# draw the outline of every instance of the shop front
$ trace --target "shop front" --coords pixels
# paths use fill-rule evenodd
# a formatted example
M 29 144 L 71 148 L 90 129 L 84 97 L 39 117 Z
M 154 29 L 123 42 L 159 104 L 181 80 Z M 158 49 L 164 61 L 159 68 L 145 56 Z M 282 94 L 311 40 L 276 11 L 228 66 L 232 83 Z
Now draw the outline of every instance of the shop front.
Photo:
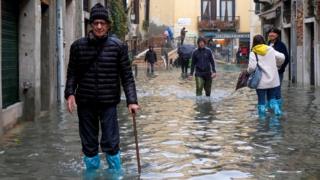
M 244 64 L 248 62 L 248 58 L 250 50 L 250 33 L 225 32 L 202 32 L 204 33 L 200 34 L 206 38 L 208 43 L 208 47 L 212 50 L 214 55 L 216 59 L 222 60 L 229 63 L 235 63 Z

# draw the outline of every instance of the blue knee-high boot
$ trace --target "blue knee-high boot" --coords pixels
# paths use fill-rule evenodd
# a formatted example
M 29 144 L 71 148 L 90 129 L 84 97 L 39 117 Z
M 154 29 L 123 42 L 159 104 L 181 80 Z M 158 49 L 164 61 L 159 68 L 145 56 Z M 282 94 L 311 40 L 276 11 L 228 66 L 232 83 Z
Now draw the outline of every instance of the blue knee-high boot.
M 266 111 L 269 111 L 271 109 L 270 105 L 270 101 L 267 101 L 266 104 Z
M 266 113 L 266 105 L 259 105 L 257 106 L 258 112 L 258 114 L 260 118 L 261 118 L 265 117 Z
M 96 156 L 90 157 L 84 156 L 84 158 L 83 159 L 87 169 L 98 169 L 100 166 L 100 158 L 98 154 Z
M 121 163 L 120 150 L 117 154 L 113 155 L 108 155 L 106 152 L 106 160 L 109 166 L 108 170 L 109 169 L 110 170 L 121 171 L 122 167 Z
M 280 110 L 282 111 L 282 106 L 283 102 L 282 99 L 276 99 L 276 100 L 279 105 Z
M 272 110 L 273 110 L 275 115 L 281 115 L 282 113 L 281 109 L 279 105 L 279 102 L 277 100 L 273 99 L 271 99 L 270 102 L 270 106 Z

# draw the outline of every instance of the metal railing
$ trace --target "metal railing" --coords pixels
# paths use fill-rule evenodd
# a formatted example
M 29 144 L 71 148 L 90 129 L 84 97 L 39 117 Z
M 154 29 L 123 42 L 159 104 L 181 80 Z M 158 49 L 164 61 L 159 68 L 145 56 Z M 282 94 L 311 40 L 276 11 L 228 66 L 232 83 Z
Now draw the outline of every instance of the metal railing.
M 198 17 L 198 26 L 199 30 L 232 30 L 236 31 L 239 30 L 240 22 L 240 16 L 218 16 L 213 19 L 212 19 L 205 17 Z
M 146 40 L 136 39 L 132 39 L 126 40 L 129 49 L 129 59 L 132 61 L 141 56 L 141 53 L 147 50 L 151 44 L 154 48 L 160 49 L 159 54 L 160 52 L 161 56 L 166 56 L 170 52 L 174 50 L 180 46 L 181 44 L 181 38 L 180 36 L 176 37 L 175 38 L 170 40 L 166 40 L 165 36 L 160 35 L 158 36 L 154 36 Z M 196 36 L 192 37 L 188 36 L 184 38 L 184 44 L 191 44 L 196 46 L 197 41 L 197 37 Z
M 131 52 L 132 56 L 134 56 L 140 53 L 149 48 L 150 44 L 151 45 L 155 48 L 157 48 L 162 47 L 165 42 L 165 40 L 164 36 L 153 36 L 145 40 L 143 40 L 140 38 L 135 38 L 126 40 L 127 44 L 128 44 L 129 52 Z

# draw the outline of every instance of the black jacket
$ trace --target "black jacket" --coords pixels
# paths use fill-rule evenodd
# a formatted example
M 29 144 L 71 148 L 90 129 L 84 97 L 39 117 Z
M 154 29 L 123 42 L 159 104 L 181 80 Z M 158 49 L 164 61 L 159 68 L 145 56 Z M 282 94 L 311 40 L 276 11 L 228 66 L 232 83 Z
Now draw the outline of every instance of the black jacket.
M 210 77 L 212 73 L 214 73 L 216 72 L 215 67 L 215 65 L 212 53 L 210 49 L 206 48 L 198 48 L 193 52 L 192 57 L 191 71 L 190 75 L 193 75 L 195 69 L 195 76 L 206 77 Z
M 148 50 L 145 57 L 145 61 L 148 61 L 150 63 L 155 63 L 157 60 L 157 56 L 154 50 L 150 51 L 152 50 Z
M 70 95 L 75 95 L 77 103 L 99 103 L 109 105 L 114 105 L 120 103 L 120 94 L 121 96 L 120 84 L 121 83 L 126 96 L 127 104 L 137 104 L 137 100 L 136 89 L 130 62 L 128 58 L 128 51 L 127 46 L 118 39 L 114 37 L 109 37 L 107 36 L 101 39 L 96 39 L 91 32 L 89 35 L 74 42 L 71 46 L 70 51 L 70 55 L 67 73 L 67 78 L 65 92 L 65 96 L 66 100 Z
M 279 74 L 284 73 L 285 71 L 286 66 L 289 64 L 290 58 L 289 60 L 289 55 L 287 49 L 285 45 L 282 41 L 278 40 L 277 40 L 273 46 L 273 48 L 279 52 L 283 53 L 285 56 L 285 60 L 283 64 L 281 66 L 279 70 L 278 69 Z M 269 45 L 271 44 L 269 41 Z

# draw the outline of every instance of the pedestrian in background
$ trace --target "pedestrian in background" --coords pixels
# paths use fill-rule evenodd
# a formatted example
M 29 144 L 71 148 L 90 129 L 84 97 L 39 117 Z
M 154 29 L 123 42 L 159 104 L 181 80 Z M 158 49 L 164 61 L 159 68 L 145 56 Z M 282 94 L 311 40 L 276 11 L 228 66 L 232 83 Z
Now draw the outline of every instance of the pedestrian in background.
M 152 74 L 153 76 L 154 72 L 154 63 L 158 62 L 157 61 L 157 57 L 156 53 L 153 49 L 153 46 L 149 46 L 149 49 L 146 54 L 145 58 L 145 62 L 147 62 L 148 63 L 147 72 Z M 150 65 L 150 70 L 149 68 Z
M 133 75 L 128 55 L 128 49 L 125 44 L 115 37 L 110 35 L 111 21 L 108 12 L 102 4 L 98 3 L 92 7 L 90 14 L 90 22 L 92 29 L 87 36 L 77 40 L 71 45 L 70 52 L 70 56 L 67 73 L 67 78 L 65 92 L 65 97 L 67 101 L 68 112 L 72 113 L 77 103 L 77 109 L 79 121 L 79 127 L 82 149 L 84 156 L 84 162 L 87 169 L 98 169 L 100 165 L 99 148 L 100 143 L 101 150 L 105 153 L 107 162 L 110 170 L 121 171 L 121 163 L 119 143 L 120 143 L 119 130 L 117 116 L 117 105 L 120 101 L 120 86 L 122 86 L 126 96 L 127 104 L 130 113 L 136 113 L 139 107 L 137 100 L 136 89 Z M 99 143 L 99 127 L 101 127 L 101 138 Z
M 164 32 L 166 43 L 170 46 L 168 47 L 172 47 L 173 39 L 174 41 L 174 36 L 173 32 L 170 27 L 167 27 Z
M 187 32 L 185 27 L 183 27 L 180 32 L 181 44 L 182 45 L 183 45 L 186 34 L 188 31 Z
M 187 78 L 189 74 L 188 73 L 188 69 L 190 65 L 190 61 L 192 56 L 193 51 L 197 48 L 193 45 L 190 44 L 180 45 L 177 51 L 179 60 L 181 65 L 182 74 L 181 75 L 182 78 Z
M 271 46 L 277 51 L 284 54 L 285 58 L 285 60 L 284 62 L 278 70 L 280 81 L 280 85 L 277 87 L 276 88 L 275 97 L 279 104 L 281 111 L 283 102 L 281 94 L 281 86 L 284 75 L 285 69 L 289 63 L 290 61 L 288 52 L 286 46 L 280 39 L 281 32 L 280 30 L 275 28 L 271 28 L 268 33 L 268 42 L 269 46 Z
M 253 39 L 252 51 L 249 56 L 249 62 L 247 70 L 249 74 L 253 73 L 257 67 L 258 64 L 262 72 L 262 75 L 258 86 L 256 91 L 258 98 L 258 106 L 257 106 L 259 117 L 265 117 L 266 109 L 266 97 L 269 103 L 270 101 L 270 106 L 276 115 L 280 115 L 281 113 L 279 103 L 276 99 L 275 95 L 276 93 L 276 89 L 280 84 L 279 76 L 278 72 L 278 68 L 283 64 L 285 57 L 283 54 L 273 49 L 272 47 L 265 44 L 265 41 L 262 35 L 256 35 Z
M 187 78 L 188 76 L 188 72 L 189 60 L 191 57 L 191 55 L 189 56 L 185 54 L 184 55 L 181 51 L 180 53 L 178 48 L 178 52 L 179 58 L 178 56 L 181 66 L 181 73 L 182 71 L 181 76 L 183 78 Z
M 196 96 L 202 96 L 202 92 L 204 88 L 205 94 L 208 98 L 211 94 L 212 78 L 215 78 L 216 76 L 215 64 L 212 52 L 209 48 L 206 47 L 206 41 L 203 37 L 199 37 L 197 41 L 198 47 L 193 53 L 192 56 L 191 71 L 189 77 L 191 80 L 195 71 L 196 89 Z

